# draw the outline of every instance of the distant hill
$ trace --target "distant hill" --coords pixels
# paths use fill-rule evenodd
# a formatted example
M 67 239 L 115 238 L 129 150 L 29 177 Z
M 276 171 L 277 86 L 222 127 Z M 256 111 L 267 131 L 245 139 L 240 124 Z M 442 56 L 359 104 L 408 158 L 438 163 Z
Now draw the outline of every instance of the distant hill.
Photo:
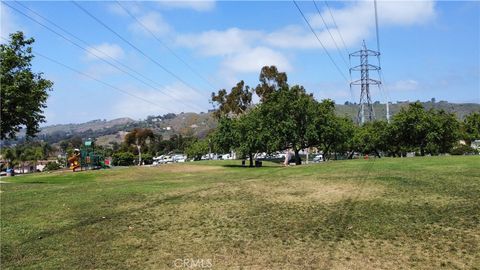
M 434 102 L 433 100 L 428 102 L 422 102 L 423 105 L 427 110 L 432 108 L 437 109 L 442 109 L 446 111 L 451 113 L 455 113 L 458 119 L 462 120 L 465 116 L 475 111 L 480 112 L 480 104 L 472 103 L 450 103 L 446 101 Z M 358 113 L 358 104 L 350 104 L 345 105 L 336 104 L 336 111 L 337 115 L 349 117 L 355 121 Z M 386 104 L 382 104 L 378 102 L 374 103 L 374 108 L 376 119 L 386 120 Z M 407 106 L 412 102 L 406 101 L 401 102 L 391 103 L 389 107 L 390 113 L 391 116 L 395 115 L 403 107 Z
M 201 138 L 205 137 L 209 131 L 215 128 L 218 123 L 211 113 L 184 113 L 176 114 L 170 113 L 165 115 L 153 116 L 149 116 L 144 120 L 138 121 L 128 118 L 121 118 L 110 120 L 95 120 L 84 123 L 76 124 L 62 124 L 43 127 L 37 137 L 38 139 L 53 143 L 76 136 L 83 138 L 96 138 L 98 144 L 103 145 L 107 145 L 111 142 L 122 142 L 127 132 L 137 127 L 152 129 L 156 134 L 161 135 L 165 140 L 176 134 L 187 136 L 195 136 Z M 467 115 L 475 111 L 480 112 L 480 104 L 470 103 L 455 104 L 444 101 L 436 102 L 430 101 L 422 103 L 426 109 L 432 108 L 445 110 L 456 114 L 458 119 L 462 119 Z M 348 117 L 355 121 L 358 113 L 358 104 L 352 104 L 348 103 L 343 105 L 336 104 L 336 115 Z M 386 105 L 376 102 L 374 108 L 377 119 L 386 119 Z M 406 107 L 410 102 L 406 101 L 390 104 L 390 113 L 393 117 L 402 107 Z M 19 134 L 20 141 L 22 141 L 22 134 Z

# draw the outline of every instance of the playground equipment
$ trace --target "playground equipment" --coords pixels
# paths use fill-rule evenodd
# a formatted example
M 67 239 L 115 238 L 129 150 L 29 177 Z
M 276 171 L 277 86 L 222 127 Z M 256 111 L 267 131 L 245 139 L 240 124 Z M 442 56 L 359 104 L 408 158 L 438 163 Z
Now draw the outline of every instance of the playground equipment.
M 81 168 L 80 162 L 81 156 L 80 151 L 79 149 L 75 149 L 73 155 L 67 159 L 70 165 L 70 168 L 74 173 L 76 169 Z
M 87 170 L 102 169 L 110 167 L 105 163 L 104 156 L 95 151 L 95 145 L 94 140 L 88 138 L 83 144 L 80 149 L 75 149 L 73 155 L 68 158 L 69 167 L 75 172 L 79 167 L 81 171 L 82 170 Z

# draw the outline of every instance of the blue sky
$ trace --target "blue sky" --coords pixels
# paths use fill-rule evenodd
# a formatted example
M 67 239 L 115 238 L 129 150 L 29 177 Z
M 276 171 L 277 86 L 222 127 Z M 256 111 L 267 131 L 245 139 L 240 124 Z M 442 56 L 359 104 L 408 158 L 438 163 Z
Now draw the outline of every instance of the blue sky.
M 211 92 L 223 88 L 230 89 L 238 80 L 245 80 L 247 84 L 254 87 L 258 82 L 259 69 L 265 65 L 275 65 L 281 70 L 287 72 L 290 84 L 302 84 L 319 99 L 329 98 L 341 103 L 359 100 L 359 89 L 355 87 L 351 93 L 347 82 L 337 70 L 304 21 L 292 1 L 267 1 L 121 2 L 121 7 L 115 1 L 77 2 L 149 57 L 143 55 L 89 16 L 71 2 L 20 2 L 31 10 L 11 1 L 6 3 L 73 40 L 77 37 L 85 41 L 86 45 L 77 41 L 86 51 L 79 48 L 9 7 L 2 0 L 1 11 L 1 36 L 19 29 L 36 38 L 33 50 L 129 93 L 128 95 L 67 69 L 41 57 L 35 57 L 33 68 L 55 82 L 54 90 L 50 94 L 46 110 L 47 124 L 76 123 L 96 119 L 111 119 L 119 117 L 130 117 L 138 119 L 169 112 L 205 111 L 213 107 L 208 102 Z M 372 90 L 373 100 L 428 100 L 433 97 L 439 100 L 480 103 L 480 3 L 475 1 L 465 2 L 427 1 L 379 1 L 378 7 L 382 64 L 386 91 Z M 347 52 L 359 50 L 363 39 L 369 48 L 376 49 L 376 43 L 373 1 L 328 1 L 337 29 L 324 2 L 316 2 L 340 50 L 337 49 L 312 1 L 297 1 L 299 5 L 334 61 L 349 80 Z M 71 37 L 34 14 L 31 9 L 75 35 Z M 112 66 L 118 67 L 138 78 L 133 78 Z M 122 6 L 137 18 L 141 25 L 124 10 Z M 358 58 L 351 58 L 352 65 L 358 64 Z M 162 43 L 143 28 L 148 28 Z M 119 67 L 118 62 L 130 68 Z M 354 73 L 353 78 L 360 76 Z

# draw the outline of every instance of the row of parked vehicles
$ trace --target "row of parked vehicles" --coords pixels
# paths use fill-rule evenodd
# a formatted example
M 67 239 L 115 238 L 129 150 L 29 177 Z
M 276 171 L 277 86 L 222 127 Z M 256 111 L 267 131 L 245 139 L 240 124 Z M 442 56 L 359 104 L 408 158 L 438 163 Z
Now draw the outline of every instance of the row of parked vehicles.
M 187 159 L 187 155 L 181 154 L 172 154 L 170 155 L 162 155 L 153 158 L 153 166 L 164 164 L 175 163 L 180 163 L 188 161 L 194 161 Z M 254 159 L 259 160 L 285 159 L 287 153 L 280 152 L 269 154 L 263 153 L 257 153 L 254 157 Z M 206 154 L 202 156 L 201 160 L 230 160 L 235 159 L 235 155 L 230 153 L 226 154 L 215 154 Z M 323 154 L 315 154 L 309 159 L 313 162 L 323 162 L 324 160 Z M 293 158 L 293 155 L 290 156 Z
M 187 156 L 182 154 L 176 154 L 172 155 L 163 155 L 156 157 L 153 158 L 153 161 L 152 165 L 156 166 L 157 165 L 163 164 L 174 163 L 184 162 L 187 160 Z

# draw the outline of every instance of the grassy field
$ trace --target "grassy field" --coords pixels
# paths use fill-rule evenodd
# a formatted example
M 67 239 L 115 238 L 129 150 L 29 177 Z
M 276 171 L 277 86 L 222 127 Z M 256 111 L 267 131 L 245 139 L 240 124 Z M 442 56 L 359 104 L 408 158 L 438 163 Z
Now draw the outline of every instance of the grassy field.
M 202 162 L 146 168 L 121 168 L 100 171 L 47 173 L 2 179 L 1 190 L 1 268 L 109 269 L 203 269 L 207 268 L 218 269 L 480 269 L 480 157 L 427 157 L 415 158 L 341 161 L 284 168 L 272 163 L 262 168 L 244 168 L 233 166 L 234 162 Z

